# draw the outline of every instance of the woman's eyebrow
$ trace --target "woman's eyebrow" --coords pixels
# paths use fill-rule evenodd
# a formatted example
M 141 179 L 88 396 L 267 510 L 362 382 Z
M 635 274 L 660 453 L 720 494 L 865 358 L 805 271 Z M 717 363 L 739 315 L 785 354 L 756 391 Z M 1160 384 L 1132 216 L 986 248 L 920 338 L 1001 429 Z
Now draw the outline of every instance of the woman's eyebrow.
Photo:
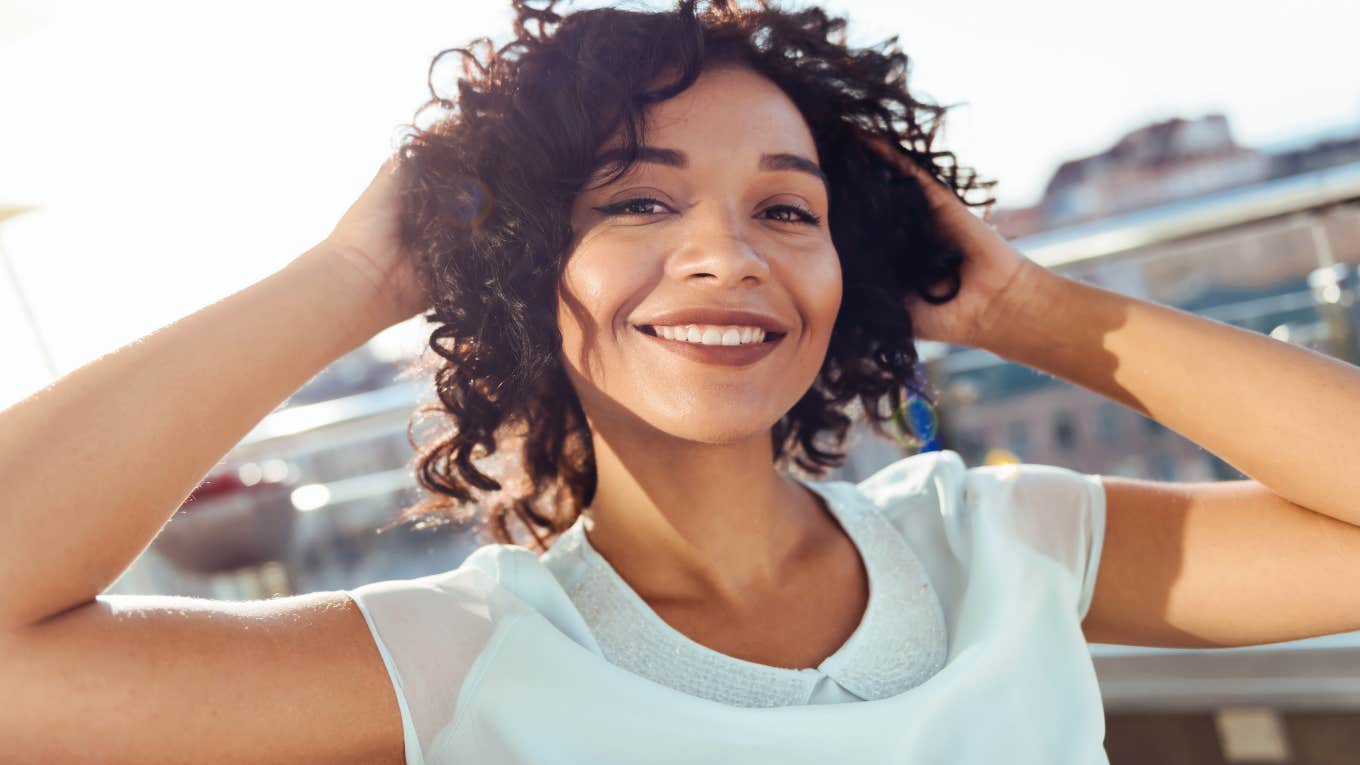
M 762 154 L 758 163 L 758 170 L 775 171 L 790 170 L 806 173 L 817 178 L 829 194 L 829 182 L 823 170 L 814 162 L 800 155 L 780 152 Z M 639 148 L 638 161 L 657 164 L 684 169 L 688 167 L 688 157 L 684 152 L 673 149 L 647 146 Z M 623 163 L 627 154 L 619 147 L 604 152 L 595 159 L 596 169 Z

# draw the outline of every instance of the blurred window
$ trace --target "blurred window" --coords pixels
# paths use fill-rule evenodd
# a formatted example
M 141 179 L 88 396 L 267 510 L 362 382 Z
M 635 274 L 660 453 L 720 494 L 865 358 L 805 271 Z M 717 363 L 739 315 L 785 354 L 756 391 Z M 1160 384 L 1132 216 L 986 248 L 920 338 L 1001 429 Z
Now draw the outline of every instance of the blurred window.
M 1104 402 L 1099 407 L 1097 417 L 1097 426 L 1100 439 L 1107 447 L 1115 447 L 1119 445 L 1122 428 L 1123 413 L 1120 406 L 1113 402 Z
M 1066 411 L 1059 411 L 1056 416 L 1054 422 L 1054 441 L 1058 447 L 1064 450 L 1072 450 L 1076 445 L 1076 430 L 1072 415 Z
M 1021 421 L 1011 422 L 1008 429 L 1009 449 L 1017 456 L 1024 460 L 1028 455 L 1030 450 L 1030 444 L 1028 427 L 1026 423 Z

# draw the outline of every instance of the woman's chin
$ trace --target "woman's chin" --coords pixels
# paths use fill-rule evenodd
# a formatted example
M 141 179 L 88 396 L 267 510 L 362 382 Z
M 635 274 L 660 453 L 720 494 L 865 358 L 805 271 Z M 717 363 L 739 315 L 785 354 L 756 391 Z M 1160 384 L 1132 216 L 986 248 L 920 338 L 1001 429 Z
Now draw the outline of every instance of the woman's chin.
M 719 413 L 711 413 L 680 418 L 663 418 L 652 422 L 653 426 L 677 439 L 705 444 L 720 445 L 741 443 L 757 437 L 768 439 L 769 432 L 775 421 L 751 417 L 749 411 L 744 417 L 733 413 L 726 417 Z

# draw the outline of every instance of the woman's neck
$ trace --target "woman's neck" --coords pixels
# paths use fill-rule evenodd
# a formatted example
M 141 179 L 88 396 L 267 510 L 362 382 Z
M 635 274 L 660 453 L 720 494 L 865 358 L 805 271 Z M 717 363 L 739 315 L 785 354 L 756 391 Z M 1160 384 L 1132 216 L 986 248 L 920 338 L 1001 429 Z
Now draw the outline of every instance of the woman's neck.
M 775 469 L 768 431 L 741 442 L 715 445 L 658 437 L 655 432 L 636 437 L 592 429 L 597 477 L 596 492 L 584 523 L 589 542 L 639 594 L 650 600 L 674 599 L 715 601 L 738 606 L 755 593 L 770 591 L 786 578 L 789 567 L 806 554 L 809 543 L 832 523 L 815 495 Z

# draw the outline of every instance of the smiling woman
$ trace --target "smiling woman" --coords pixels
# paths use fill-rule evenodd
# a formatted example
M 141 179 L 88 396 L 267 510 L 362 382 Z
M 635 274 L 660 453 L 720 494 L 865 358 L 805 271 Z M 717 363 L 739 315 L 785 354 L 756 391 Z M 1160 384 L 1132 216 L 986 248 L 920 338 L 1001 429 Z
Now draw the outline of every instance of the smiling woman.
M 436 96 L 426 107 L 443 111 L 402 146 L 404 231 L 433 309 L 439 414 L 455 425 L 425 447 L 416 473 L 428 494 L 405 518 L 426 523 L 481 517 L 496 541 L 545 549 L 589 507 L 602 516 L 617 450 L 656 454 L 657 464 L 676 464 L 679 452 L 742 467 L 740 474 L 769 476 L 755 497 L 712 482 L 714 495 L 746 503 L 757 528 L 774 525 L 770 499 L 790 495 L 772 468 L 796 465 L 815 473 L 839 463 L 853 403 L 880 429 L 908 394 L 932 400 L 920 379 L 907 298 L 946 303 L 958 288 L 962 254 L 935 231 L 919 181 L 881 161 L 863 140 L 875 136 L 904 147 L 925 170 L 959 193 L 988 187 L 933 144 L 945 109 L 917 99 L 906 86 L 907 56 L 887 42 L 875 50 L 844 45 L 845 22 L 814 7 L 797 13 L 714 2 L 701 13 L 689 2 L 670 13 L 636 13 L 607 8 L 565 14 L 517 2 L 516 40 L 494 51 L 487 39 L 440 54 L 462 56 L 464 75 L 453 88 L 431 80 L 432 93 L 456 89 L 457 99 Z M 759 557 L 777 559 L 790 540 L 775 536 Z M 742 327 L 766 329 L 762 345 L 745 347 Z M 728 446 L 693 452 L 693 443 Z
M 401 149 L 404 240 L 432 306 L 440 407 L 452 426 L 420 455 L 417 476 L 431 495 L 405 515 L 421 524 L 479 516 L 494 538 L 455 570 L 418 581 L 377 582 L 351 591 L 380 647 L 401 707 L 408 754 L 451 761 L 678 761 L 881 761 L 891 755 L 926 761 L 1087 761 L 1099 752 L 1099 704 L 1079 623 L 1089 604 L 1104 522 L 1102 487 L 1093 477 L 1042 465 L 1001 473 L 966 469 L 953 452 L 909 456 L 857 486 L 793 478 L 794 465 L 814 474 L 840 463 L 852 402 L 881 427 L 909 393 L 931 400 L 918 375 L 912 303 L 949 304 L 961 290 L 965 256 L 940 229 L 927 188 L 957 197 L 983 185 L 932 143 L 945 109 L 920 102 L 906 89 L 906 56 L 888 42 L 878 50 L 846 47 L 843 20 L 808 10 L 683 2 L 666 14 L 597 9 L 563 15 L 517 3 L 516 40 L 494 52 L 485 40 L 461 50 L 465 72 L 439 120 L 412 133 Z M 805 715 L 799 710 L 847 703 L 853 714 Z M 587 739 L 579 733 L 609 719 L 612 733 Z M 993 724 L 987 737 L 969 736 L 980 716 Z M 777 707 L 784 715 L 748 716 L 746 707 Z M 960 307 L 986 304 L 975 286 Z M 990 693 L 993 684 L 1043 693 Z
M 881 427 L 910 392 L 930 400 L 918 375 L 915 334 L 969 327 L 1016 272 L 1004 249 L 965 254 L 937 221 L 968 231 L 959 195 L 978 185 L 932 142 L 943 112 L 907 92 L 905 53 L 845 46 L 844 22 L 815 7 L 797 11 L 684 1 L 669 13 L 597 8 L 564 15 L 516 1 L 515 41 L 494 51 L 484 39 L 463 50 L 464 74 L 438 120 L 414 130 L 322 242 L 274 276 L 73 375 L 0 417 L 0 484 L 7 488 L 0 526 L 0 685 L 29 702 L 0 712 L 0 736 L 21 760 L 48 761 L 88 749 L 111 761 L 207 760 L 448 763 L 647 762 L 1089 762 L 1100 755 L 1101 708 L 1080 622 L 1090 606 L 1105 517 L 1100 482 L 1050 465 L 969 469 L 949 450 L 903 457 L 859 484 L 803 478 L 839 464 L 854 403 Z M 249 605 L 99 595 L 155 534 L 197 479 L 285 395 L 343 352 L 420 309 L 428 309 L 440 413 L 451 425 L 418 458 L 418 478 L 431 495 L 406 516 L 427 523 L 479 515 L 496 539 L 444 573 Z M 293 328 L 274 344 L 248 340 L 278 326 Z M 131 474 L 126 464 L 158 464 L 152 475 Z M 80 511 L 80 523 L 50 524 L 49 518 Z
M 1293 637 L 1355 626 L 1360 553 L 1351 464 L 1359 370 L 1269 338 L 1063 278 L 1027 260 L 960 199 L 975 181 L 932 142 L 943 111 L 909 95 L 901 50 L 847 48 L 843 21 L 815 7 L 795 11 L 683 0 L 669 13 L 597 8 L 564 15 L 516 1 L 516 40 L 495 51 L 484 38 L 463 50 L 464 74 L 438 120 L 413 131 L 326 237 L 276 274 L 71 374 L 0 415 L 0 688 L 24 702 L 0 705 L 0 737 L 12 759 L 47 763 L 94 751 L 102 762 L 283 761 L 450 763 L 823 762 L 1104 763 L 1102 701 L 1086 639 L 1201 644 Z M 407 516 L 425 522 L 481 514 L 496 540 L 444 573 L 249 604 L 101 594 L 152 540 L 206 472 L 292 390 L 374 334 L 424 308 L 434 323 L 436 408 L 451 424 L 419 458 L 418 478 L 432 496 Z M 858 483 L 805 478 L 839 462 L 853 403 L 880 425 L 911 391 L 925 399 L 913 339 L 974 345 L 1082 385 L 1152 416 L 1261 478 L 1260 483 L 1136 485 L 1046 464 L 968 467 L 950 450 L 902 456 Z M 1251 407 L 1264 389 L 1297 406 Z

